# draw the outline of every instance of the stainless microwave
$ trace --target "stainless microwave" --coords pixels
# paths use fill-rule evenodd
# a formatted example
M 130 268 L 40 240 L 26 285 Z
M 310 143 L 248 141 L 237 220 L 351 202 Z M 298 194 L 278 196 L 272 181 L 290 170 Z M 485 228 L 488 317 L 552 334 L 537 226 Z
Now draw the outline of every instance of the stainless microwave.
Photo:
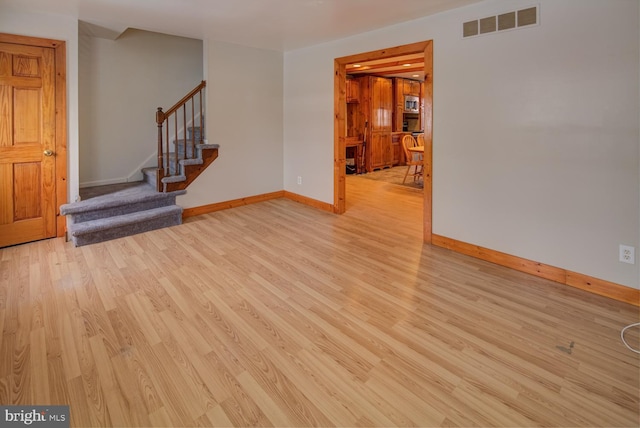
M 419 113 L 419 101 L 420 101 L 419 97 L 415 96 L 404 95 L 404 112 L 407 113 Z

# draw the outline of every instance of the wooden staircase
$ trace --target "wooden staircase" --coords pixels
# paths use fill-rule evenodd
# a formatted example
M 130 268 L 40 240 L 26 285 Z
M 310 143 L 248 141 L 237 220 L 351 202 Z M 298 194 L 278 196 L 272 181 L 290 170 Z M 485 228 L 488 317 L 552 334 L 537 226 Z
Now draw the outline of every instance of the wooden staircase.
M 123 237 L 160 228 L 182 224 L 182 208 L 176 204 L 176 197 L 186 193 L 185 189 L 218 157 L 218 144 L 208 144 L 204 137 L 204 115 L 202 93 L 205 86 L 204 81 L 165 113 L 160 107 L 155 115 L 158 128 L 158 167 L 143 168 L 144 182 L 137 182 L 93 188 L 99 195 L 59 207 L 61 214 L 67 216 L 69 237 L 77 247 Z
M 149 181 L 151 175 L 155 172 L 155 181 L 158 192 L 170 192 L 186 189 L 218 156 L 219 145 L 215 144 L 209 144 L 204 137 L 204 128 L 203 92 L 207 82 L 203 81 L 171 108 L 165 112 L 159 107 L 156 113 L 156 121 L 158 128 L 158 165 L 154 172 L 149 169 L 144 170 L 145 180 Z

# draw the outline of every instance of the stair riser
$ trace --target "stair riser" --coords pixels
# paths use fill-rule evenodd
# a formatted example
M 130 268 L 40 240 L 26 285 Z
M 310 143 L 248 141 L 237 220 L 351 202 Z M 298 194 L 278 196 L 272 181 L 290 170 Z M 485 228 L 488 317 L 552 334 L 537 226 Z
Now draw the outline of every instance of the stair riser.
M 178 161 L 178 167 L 176 167 L 175 156 L 173 153 L 169 158 L 170 161 L 169 166 L 169 173 L 165 175 L 184 175 L 184 170 L 183 166 L 180 161 L 186 160 L 188 161 L 192 161 L 196 160 L 201 159 L 201 149 L 196 148 L 197 153 L 197 157 L 189 157 L 185 159 L 184 156 L 179 156 Z
M 152 173 L 152 171 L 143 171 L 143 173 L 144 181 L 149 184 L 153 187 L 155 188 L 157 184 L 157 175 L 154 169 Z
M 195 127 L 191 128 L 188 128 L 188 139 L 191 140 L 192 138 L 196 140 L 197 142 L 201 137 L 201 128 L 199 127 Z
M 180 144 L 177 146 L 178 160 L 187 158 L 191 158 L 198 157 L 200 153 L 199 152 L 198 143 L 196 142 L 195 152 L 195 156 L 193 155 L 193 151 L 192 147 L 191 142 L 187 142 L 186 150 L 184 144 Z M 168 155 L 164 152 L 163 155 L 166 159 L 168 157 L 171 161 L 175 161 L 175 152 L 176 146 L 172 147 L 173 151 Z
M 166 196 L 132 203 L 125 205 L 112 208 L 101 209 L 68 215 L 71 224 L 75 224 L 100 219 L 152 209 L 166 206 L 175 205 L 176 201 L 176 197 L 172 195 L 168 195 Z
M 179 213 L 151 219 L 142 223 L 137 223 L 133 225 L 125 225 L 95 232 L 91 232 L 77 236 L 71 236 L 75 246 L 81 246 L 111 240 L 162 228 L 178 225 L 182 223 L 182 215 Z
M 199 176 L 201 172 L 205 170 L 218 156 L 218 149 L 216 144 L 201 150 L 201 156 L 197 164 L 181 165 L 183 173 L 180 180 L 176 181 L 174 177 L 166 177 L 162 179 L 164 186 L 164 192 L 170 192 L 184 189 Z

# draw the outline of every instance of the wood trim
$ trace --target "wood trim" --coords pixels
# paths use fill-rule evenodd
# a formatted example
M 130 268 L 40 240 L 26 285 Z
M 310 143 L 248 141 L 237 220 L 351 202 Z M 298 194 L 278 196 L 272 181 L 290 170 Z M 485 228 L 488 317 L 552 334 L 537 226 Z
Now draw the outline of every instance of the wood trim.
M 0 33 L 0 42 L 5 43 L 11 43 L 15 44 L 35 46 L 39 47 L 56 48 L 56 49 L 62 45 L 64 46 L 65 42 L 57 40 L 27 36 L 10 34 Z
M 425 80 L 423 85 L 424 89 L 424 117 L 425 127 L 424 132 L 423 177 L 423 241 L 427 243 L 432 243 L 432 192 L 433 138 L 433 43 L 429 42 L 424 48 L 424 72 Z
M 317 209 L 329 212 L 334 212 L 334 205 L 304 196 L 287 191 L 284 191 L 284 197 L 293 201 L 301 203 Z
M 347 62 L 340 62 L 336 59 L 334 62 L 334 202 L 332 211 L 338 214 L 343 214 L 346 210 L 346 142 L 345 144 L 346 134 L 345 126 L 346 120 L 346 66 Z
M 336 58 L 336 61 L 342 64 L 346 64 L 352 62 L 361 62 L 377 60 L 395 57 L 396 56 L 408 55 L 416 53 L 423 53 L 426 48 L 432 41 L 423 41 L 410 44 L 387 48 L 379 50 L 362 53 Z
M 202 89 L 206 87 L 206 81 L 202 80 L 200 84 L 197 86 L 165 112 L 162 121 L 169 116 L 175 112 L 184 104 L 196 95 L 202 91 Z M 161 111 L 161 107 L 157 108 Z
M 640 290 L 618 284 L 571 271 L 522 258 L 439 235 L 433 234 L 432 245 L 444 248 L 513 269 L 577 288 L 596 294 L 640 307 Z
M 619 284 L 596 278 L 586 275 L 570 271 L 566 271 L 566 285 L 567 285 L 620 301 L 632 304 L 636 306 L 640 306 L 640 290 L 624 286 Z
M 279 198 L 286 198 L 323 211 L 333 212 L 333 205 L 284 190 L 275 192 L 247 197 L 233 200 L 184 209 L 182 216 L 183 219 L 209 213 L 228 209 Z
M 425 90 L 425 151 L 424 155 L 425 169 L 423 224 L 424 241 L 430 244 L 432 231 L 432 136 L 433 84 L 432 80 L 433 72 L 433 41 L 430 40 L 342 57 L 334 59 L 334 199 L 333 212 L 340 214 L 346 212 L 346 176 L 345 167 L 346 161 L 345 144 L 346 132 L 345 128 L 346 112 L 346 65 L 350 63 L 370 61 L 412 54 L 424 54 L 424 72 L 426 77 Z
M 56 212 L 57 226 L 56 237 L 64 237 L 66 232 L 66 217 L 60 214 L 60 206 L 68 202 L 67 183 L 67 176 L 68 172 L 67 165 L 67 118 L 66 75 L 66 43 L 63 41 L 59 41 L 55 48 L 56 86 L 56 194 Z
M 184 209 L 182 216 L 183 219 L 191 217 L 228 209 L 265 201 L 284 197 L 284 190 L 270 193 L 252 196 L 202 206 Z
M 55 103 L 56 119 L 55 130 L 56 134 L 55 151 L 56 160 L 55 164 L 56 204 L 56 237 L 65 237 L 66 229 L 66 218 L 60 215 L 59 207 L 68 202 L 67 179 L 68 170 L 67 163 L 67 115 L 66 70 L 66 42 L 64 41 L 35 37 L 0 33 L 0 42 L 50 48 L 54 48 L 55 74 Z

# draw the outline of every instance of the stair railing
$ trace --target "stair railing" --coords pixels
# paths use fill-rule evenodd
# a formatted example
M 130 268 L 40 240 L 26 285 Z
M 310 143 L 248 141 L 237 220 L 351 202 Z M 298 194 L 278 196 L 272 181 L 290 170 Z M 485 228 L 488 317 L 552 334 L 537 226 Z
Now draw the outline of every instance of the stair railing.
M 163 191 L 162 178 L 180 174 L 179 167 L 179 160 L 196 158 L 196 137 L 198 144 L 203 144 L 204 128 L 203 93 L 207 82 L 203 81 L 166 112 L 161 107 L 157 107 L 156 120 L 158 131 L 158 161 L 157 188 L 159 192 Z M 189 139 L 187 131 L 190 123 L 193 130 Z M 170 149 L 170 136 L 173 136 L 173 154 Z M 185 145 L 183 151 L 179 150 L 181 142 Z M 196 135 L 195 128 L 199 123 L 199 133 Z M 173 172 L 171 167 L 172 162 L 175 166 Z M 190 152 L 186 145 L 190 143 Z M 180 140 L 179 136 L 185 137 Z

